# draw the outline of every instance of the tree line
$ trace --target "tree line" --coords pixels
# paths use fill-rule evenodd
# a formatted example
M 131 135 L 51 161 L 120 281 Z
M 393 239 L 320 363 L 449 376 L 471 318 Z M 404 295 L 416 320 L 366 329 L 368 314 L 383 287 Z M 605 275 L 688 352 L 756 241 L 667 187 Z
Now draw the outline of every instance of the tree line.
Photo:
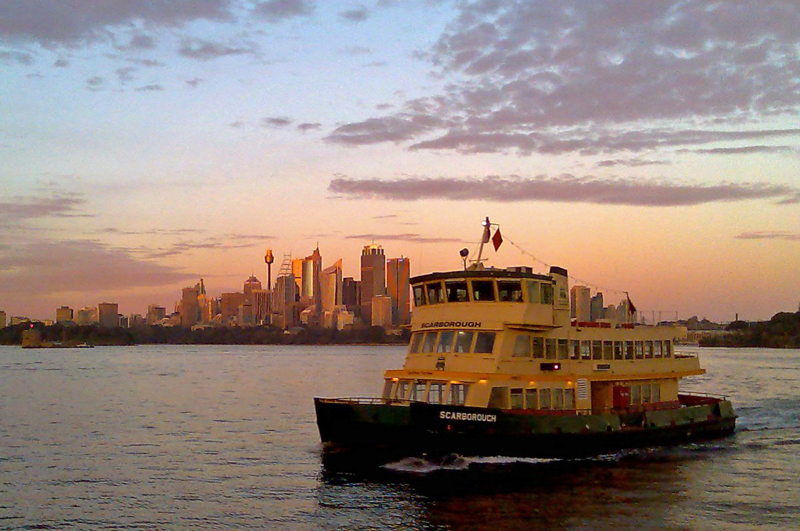
M 716 347 L 750 347 L 773 348 L 800 348 L 800 311 L 795 313 L 787 312 L 776 313 L 769 321 L 757 322 L 734 321 L 727 326 L 723 334 L 701 338 L 699 342 L 699 346 Z

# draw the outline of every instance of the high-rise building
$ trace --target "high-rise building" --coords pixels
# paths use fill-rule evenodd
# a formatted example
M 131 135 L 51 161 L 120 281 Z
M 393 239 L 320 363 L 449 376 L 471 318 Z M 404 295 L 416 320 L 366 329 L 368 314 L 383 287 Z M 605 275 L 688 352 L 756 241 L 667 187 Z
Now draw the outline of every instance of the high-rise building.
M 98 322 L 98 309 L 90 307 L 85 307 L 75 313 L 75 323 L 78 325 L 87 326 Z
M 56 323 L 66 323 L 73 322 L 74 318 L 74 311 L 67 306 L 62 306 L 56 309 Z
M 590 319 L 592 322 L 596 322 L 604 318 L 604 307 L 603 296 L 602 292 L 598 292 L 598 293 L 591 297 L 590 306 Z
M 145 322 L 149 325 L 154 325 L 166 318 L 166 308 L 155 304 L 148 305 L 148 309 Z
M 145 318 L 140 314 L 131 314 L 129 317 L 128 324 L 129 328 L 135 328 L 143 326 L 146 324 Z
M 320 290 L 321 310 L 324 312 L 333 312 L 336 307 L 342 305 L 342 288 L 343 284 L 342 271 L 342 261 L 340 258 L 336 263 L 322 271 L 320 278 Z
M 7 320 L 7 315 L 5 311 L 0 311 L 0 328 L 4 328 L 6 326 Z
M 392 324 L 392 297 L 385 295 L 377 295 L 372 298 L 371 311 L 371 326 L 390 327 Z
M 178 311 L 180 315 L 181 326 L 188 328 L 194 326 L 198 322 L 200 314 L 200 309 L 198 300 L 199 296 L 199 285 L 192 287 L 183 288 L 181 302 L 180 300 Z
M 591 316 L 590 293 L 590 289 L 585 286 L 576 285 L 572 287 L 570 291 L 571 299 L 571 317 L 575 318 L 577 322 L 589 322 Z
M 220 300 L 220 312 L 222 316 L 222 323 L 226 325 L 237 322 L 239 315 L 239 308 L 245 301 L 245 297 L 244 293 L 238 292 L 233 293 L 222 293 Z
M 255 276 L 251 275 L 244 283 L 243 291 L 245 296 L 245 300 L 252 302 L 252 292 L 255 290 L 262 290 L 262 284 Z
M 270 321 L 269 317 L 271 305 L 271 300 L 272 292 L 261 289 L 251 291 L 251 295 L 256 324 L 268 324 Z
M 303 267 L 304 259 L 300 258 L 295 259 L 291 259 L 291 271 L 290 271 L 294 278 L 296 287 L 295 292 L 298 297 L 302 297 L 302 289 Z M 283 272 L 283 265 L 282 270 Z
M 355 280 L 351 277 L 344 277 L 342 285 L 342 304 L 346 307 L 347 311 L 354 313 L 358 312 L 361 302 L 361 285 L 360 281 Z
M 385 295 L 385 256 L 383 248 L 379 245 L 371 244 L 363 248 L 361 259 L 361 318 L 365 324 L 372 324 L 372 301 L 375 296 L 381 296 Z
M 387 273 L 386 277 L 387 293 L 392 299 L 392 324 L 396 326 L 406 325 L 410 323 L 410 262 L 408 258 L 400 257 L 402 258 L 392 258 L 387 260 Z
M 114 328 L 119 327 L 119 322 L 118 303 L 100 303 L 98 306 L 98 314 L 99 326 L 107 328 Z

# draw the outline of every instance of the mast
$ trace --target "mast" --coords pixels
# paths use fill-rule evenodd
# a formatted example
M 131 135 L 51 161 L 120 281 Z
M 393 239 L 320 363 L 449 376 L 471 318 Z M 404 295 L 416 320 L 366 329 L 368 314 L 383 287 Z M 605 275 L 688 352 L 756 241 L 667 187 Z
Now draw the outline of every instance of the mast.
M 483 269 L 481 262 L 482 254 L 484 246 L 490 239 L 490 229 L 491 225 L 488 215 L 482 223 L 484 230 L 481 241 L 477 257 L 473 266 L 477 270 Z

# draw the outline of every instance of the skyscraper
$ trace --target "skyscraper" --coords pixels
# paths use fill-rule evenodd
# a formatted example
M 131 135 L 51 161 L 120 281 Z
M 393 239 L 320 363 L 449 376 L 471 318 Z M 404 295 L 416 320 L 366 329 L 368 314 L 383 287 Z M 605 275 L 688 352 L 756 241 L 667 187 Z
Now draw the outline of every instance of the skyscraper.
M 402 326 L 410 323 L 410 263 L 408 258 L 396 258 L 388 259 L 387 264 L 387 293 L 392 299 L 392 324 L 396 326 Z
M 0 328 L 4 328 L 6 326 L 7 316 L 5 311 L 0 311 Z
M 62 306 L 56 310 L 56 323 L 63 323 L 72 322 L 74 319 L 74 311 L 67 306 Z
M 579 322 L 589 322 L 591 317 L 590 304 L 590 289 L 585 286 L 576 285 L 571 288 L 571 316 L 575 318 Z
M 155 304 L 148 305 L 148 311 L 146 317 L 146 321 L 148 325 L 153 325 L 164 319 L 166 316 L 166 308 Z
M 595 322 L 604 318 L 604 303 L 603 296 L 602 292 L 598 292 L 597 294 L 591 297 L 590 308 L 590 321 Z
M 347 310 L 354 313 L 354 314 L 358 312 L 361 304 L 361 282 L 355 280 L 351 277 L 343 277 L 342 294 L 342 304 L 346 306 Z
M 322 271 L 320 278 L 320 290 L 321 310 L 324 312 L 333 312 L 337 306 L 342 305 L 342 260 L 340 259 L 335 263 Z
M 253 291 L 262 289 L 262 284 L 255 276 L 251 275 L 245 282 L 243 287 L 243 291 L 245 296 L 245 300 L 251 302 L 253 301 L 252 294 Z
M 371 307 L 373 297 L 385 295 L 385 256 L 383 248 L 379 245 L 372 244 L 364 247 L 362 252 L 361 261 L 361 319 L 368 325 L 372 323 Z
M 181 301 L 180 301 L 178 310 L 180 315 L 181 325 L 183 327 L 191 327 L 198 323 L 200 311 L 198 300 L 199 292 L 198 286 L 183 288 Z
M 100 303 L 98 306 L 98 319 L 101 327 L 111 328 L 115 328 L 119 326 L 118 303 Z

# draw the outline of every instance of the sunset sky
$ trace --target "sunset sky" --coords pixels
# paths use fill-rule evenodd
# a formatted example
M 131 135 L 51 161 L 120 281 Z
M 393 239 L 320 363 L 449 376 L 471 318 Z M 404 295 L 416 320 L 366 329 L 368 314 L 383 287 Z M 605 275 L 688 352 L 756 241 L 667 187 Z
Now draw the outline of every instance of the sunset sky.
M 475 254 L 484 216 L 499 224 L 505 241 L 498 252 L 489 251 L 490 265 L 564 266 L 582 283 L 605 289 L 606 303 L 616 303 L 626 289 L 639 309 L 718 320 L 767 319 L 778 311 L 797 311 L 800 295 L 800 9 L 798 1 L 692 1 L 380 0 L 368 2 L 292 0 L 3 0 L 0 4 L 0 311 L 53 320 L 57 305 L 92 306 L 103 301 L 119 302 L 121 314 L 144 313 L 149 302 L 172 308 L 182 288 L 203 278 L 211 295 L 239 289 L 252 272 L 265 283 L 264 249 L 275 252 L 274 280 L 284 253 L 303 258 L 319 243 L 324 267 L 342 257 L 345 275 L 358 277 L 360 249 L 371 242 L 382 244 L 388 256 L 409 256 L 413 275 L 461 267 L 458 251 L 467 246 Z

